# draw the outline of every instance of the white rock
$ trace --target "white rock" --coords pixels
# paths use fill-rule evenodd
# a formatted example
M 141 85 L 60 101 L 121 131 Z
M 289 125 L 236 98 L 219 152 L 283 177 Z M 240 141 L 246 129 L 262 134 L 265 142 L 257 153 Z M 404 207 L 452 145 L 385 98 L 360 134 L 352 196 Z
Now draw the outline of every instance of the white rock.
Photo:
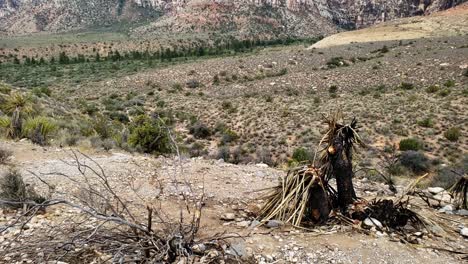
M 367 226 L 372 227 L 377 227 L 382 228 L 383 226 L 381 222 L 374 218 L 366 218 L 363 223 Z
M 457 211 L 456 210 L 455 214 L 464 216 L 468 216 L 468 210 L 464 209 L 461 209 Z
M 265 168 L 266 168 L 270 167 L 266 164 L 262 163 L 259 163 L 255 165 L 258 167 Z
M 221 216 L 221 220 L 228 221 L 232 221 L 236 219 L 234 218 L 236 218 L 234 213 L 226 213 Z
M 465 237 L 468 237 L 468 228 L 466 227 L 465 227 L 460 230 L 460 234 Z
M 275 228 L 283 225 L 283 222 L 282 222 L 278 220 L 269 220 L 266 224 L 267 227 L 271 228 Z
M 430 187 L 427 189 L 430 193 L 435 194 L 437 194 L 443 192 L 445 189 L 441 187 Z
M 435 194 L 433 198 L 440 201 L 445 202 L 450 202 L 452 198 L 451 197 L 448 193 L 444 192 L 440 192 L 442 193 Z
M 445 206 L 438 210 L 438 212 L 449 214 L 453 214 L 454 207 L 453 209 L 453 207 L 450 203 L 449 205 L 445 205 Z

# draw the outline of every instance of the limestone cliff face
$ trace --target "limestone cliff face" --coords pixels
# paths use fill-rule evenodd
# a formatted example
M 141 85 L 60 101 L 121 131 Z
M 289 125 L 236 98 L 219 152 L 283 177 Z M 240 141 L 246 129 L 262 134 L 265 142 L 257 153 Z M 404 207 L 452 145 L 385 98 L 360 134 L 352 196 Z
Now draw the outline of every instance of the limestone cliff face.
M 131 21 L 145 19 L 151 19 L 155 21 L 162 18 L 176 17 L 180 14 L 184 14 L 185 18 L 196 17 L 202 8 L 204 13 L 206 8 L 211 8 L 211 12 L 219 12 L 220 8 L 213 8 L 212 5 L 230 6 L 230 14 L 220 14 L 224 16 L 231 16 L 233 20 L 245 19 L 246 14 L 258 12 L 258 8 L 263 8 L 274 11 L 266 12 L 261 20 L 275 20 L 278 24 L 285 23 L 284 28 L 289 28 L 289 23 L 294 23 L 294 28 L 299 28 L 298 23 L 305 23 L 304 27 L 314 25 L 310 20 L 327 20 L 338 27 L 347 28 L 355 28 L 364 27 L 384 21 L 402 17 L 427 14 L 433 12 L 449 8 L 468 0 L 0 0 L 0 31 L 16 34 L 43 31 L 63 31 L 90 26 L 111 24 L 122 20 Z M 319 26 L 324 23 L 314 23 Z M 196 23 L 196 19 L 190 23 Z M 252 28 L 256 25 L 248 25 Z M 219 14 L 208 14 L 216 16 Z

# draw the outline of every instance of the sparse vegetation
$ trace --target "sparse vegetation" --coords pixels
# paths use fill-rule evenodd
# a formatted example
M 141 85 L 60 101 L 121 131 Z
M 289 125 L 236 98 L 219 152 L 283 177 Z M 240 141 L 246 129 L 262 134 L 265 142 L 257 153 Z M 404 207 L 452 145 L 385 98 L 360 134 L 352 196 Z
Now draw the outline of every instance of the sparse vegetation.
M 417 151 L 422 149 L 423 148 L 423 144 L 422 143 L 419 139 L 413 138 L 405 138 L 407 139 L 402 139 L 399 144 L 399 150 L 402 151 Z
M 0 199 L 10 202 L 10 204 L 3 206 L 7 206 L 11 208 L 23 208 L 24 203 L 31 202 L 35 202 L 41 204 L 46 199 L 38 195 L 32 187 L 27 185 L 24 181 L 22 176 L 18 170 L 12 169 L 0 176 Z
M 417 174 L 422 173 L 429 171 L 430 167 L 430 163 L 428 158 L 422 153 L 417 151 L 412 150 L 408 150 L 401 153 L 400 158 L 400 163 L 405 167 L 411 170 L 412 172 Z
M 461 135 L 461 131 L 459 127 L 452 127 L 450 128 L 444 132 L 444 137 L 450 141 L 454 142 L 458 141 Z
M 10 150 L 0 147 L 0 164 L 4 164 L 9 160 L 12 155 L 13 154 L 11 150 Z
M 171 153 L 172 149 L 170 137 L 168 129 L 164 120 L 159 118 L 155 119 L 144 115 L 140 115 L 135 118 L 135 120 L 130 123 L 130 133 L 128 141 L 130 145 L 146 153 L 159 154 L 164 154 Z

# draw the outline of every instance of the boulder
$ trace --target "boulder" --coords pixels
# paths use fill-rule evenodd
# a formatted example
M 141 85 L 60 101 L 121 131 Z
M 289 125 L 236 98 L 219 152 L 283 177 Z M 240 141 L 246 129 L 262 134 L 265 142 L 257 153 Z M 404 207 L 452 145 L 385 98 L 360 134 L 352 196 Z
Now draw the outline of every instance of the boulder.
M 445 189 L 441 187 L 430 187 L 427 189 L 430 193 L 435 194 L 437 194 L 443 192 Z

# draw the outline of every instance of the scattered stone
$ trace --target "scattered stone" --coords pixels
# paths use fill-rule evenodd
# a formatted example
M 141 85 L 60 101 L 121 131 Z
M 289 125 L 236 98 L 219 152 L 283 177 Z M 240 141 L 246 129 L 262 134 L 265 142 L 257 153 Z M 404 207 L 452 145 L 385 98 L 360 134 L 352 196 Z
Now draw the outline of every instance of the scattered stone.
M 468 228 L 466 227 L 465 227 L 460 230 L 460 234 L 465 237 L 468 237 Z
M 242 221 L 235 224 L 239 227 L 249 227 L 251 222 L 249 221 Z
M 260 225 L 261 223 L 261 222 L 257 220 L 253 220 L 250 224 L 249 228 L 250 226 L 250 228 L 254 228 Z
M 451 197 L 448 193 L 449 192 L 443 191 L 445 192 L 441 192 L 435 195 L 434 196 L 433 198 L 439 201 L 448 203 L 450 202 L 452 198 Z
M 461 209 L 454 212 L 454 213 L 458 215 L 464 216 L 468 216 L 468 210 L 464 209 Z
M 247 255 L 247 254 L 244 243 L 238 242 L 240 243 L 232 243 L 229 248 L 228 247 L 227 253 L 238 257 L 243 257 Z
M 235 220 L 236 217 L 234 213 L 226 213 L 222 215 L 220 219 L 224 221 L 231 221 Z
M 366 218 L 363 222 L 363 224 L 369 227 L 374 227 L 383 228 L 383 226 L 381 222 L 374 218 Z
M 430 187 L 427 189 L 430 193 L 435 194 L 437 194 L 443 192 L 445 189 L 441 187 Z
M 283 225 L 283 222 L 282 222 L 278 220 L 269 220 L 266 224 L 267 227 L 270 228 L 275 228 L 279 227 Z
M 450 203 L 449 205 L 445 205 L 445 206 L 438 210 L 438 212 L 449 214 L 453 214 L 453 210 L 454 210 L 452 205 Z

